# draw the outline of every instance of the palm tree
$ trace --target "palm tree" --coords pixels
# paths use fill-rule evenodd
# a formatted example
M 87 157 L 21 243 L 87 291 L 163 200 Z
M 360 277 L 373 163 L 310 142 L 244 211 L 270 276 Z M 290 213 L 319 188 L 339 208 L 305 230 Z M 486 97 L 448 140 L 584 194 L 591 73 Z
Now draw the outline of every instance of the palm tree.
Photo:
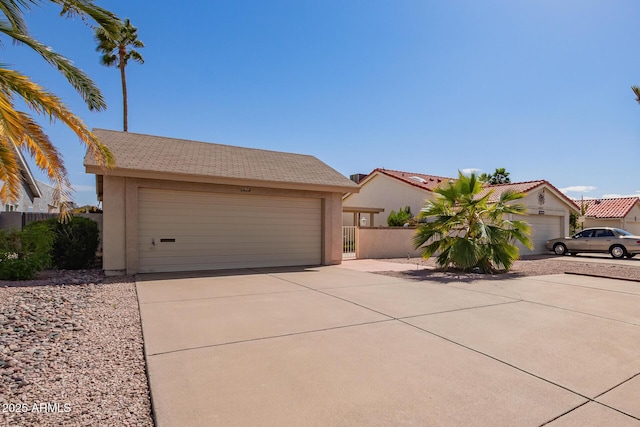
M 28 152 L 35 161 L 36 165 L 47 174 L 55 188 L 55 198 L 61 201 L 68 200 L 72 190 L 61 155 L 44 132 L 41 126 L 28 114 L 16 108 L 16 98 L 22 100 L 35 115 L 47 117 L 50 121 L 59 120 L 72 130 L 93 154 L 99 164 L 108 167 L 115 165 L 112 154 L 84 124 L 81 119 L 72 113 L 59 98 L 17 71 L 10 69 L 5 65 L 0 65 L 0 180 L 4 181 L 4 185 L 0 191 L 0 199 L 15 201 L 19 198 L 22 175 L 18 159 L 18 150 Z M 29 10 L 30 6 L 42 4 L 44 0 L 0 0 L 0 12 L 5 18 L 0 20 L 0 33 L 40 54 L 45 61 L 58 69 L 81 96 L 90 110 L 102 110 L 107 107 L 99 90 L 87 75 L 77 68 L 67 59 L 35 39 L 29 34 L 24 18 L 24 13 Z M 95 5 L 89 0 L 48 0 L 52 3 L 62 6 L 62 15 L 71 16 L 78 15 L 84 18 L 90 18 L 107 31 L 115 31 L 117 19 L 113 14 Z
M 636 96 L 636 100 L 639 104 L 640 102 L 640 87 L 638 86 L 632 86 L 631 88 L 634 93 Z
M 491 185 L 510 183 L 511 181 L 509 177 L 510 172 L 507 172 L 505 168 L 496 168 L 493 174 L 489 174 L 483 173 L 478 177 L 479 180 L 487 183 Z
M 486 190 L 474 173 L 467 177 L 459 171 L 459 179 L 435 190 L 436 196 L 435 200 L 428 202 L 420 215 L 426 222 L 421 224 L 417 230 L 413 240 L 416 248 L 422 248 L 422 257 L 429 257 L 438 253 L 436 263 L 445 269 L 451 266 L 467 271 L 477 267 L 486 272 L 495 272 L 501 269 L 509 270 L 512 264 L 519 256 L 519 249 L 514 243 L 518 240 L 528 248 L 532 247 L 529 237 L 530 227 L 525 221 L 504 219 L 505 215 L 517 214 L 522 215 L 526 213 L 524 205 L 512 203 L 522 198 L 525 194 L 507 191 L 502 193 L 497 201 L 491 203 L 492 190 Z
M 142 64 L 145 60 L 135 48 L 144 48 L 143 42 L 137 39 L 137 28 L 132 26 L 128 18 L 120 24 L 118 33 L 114 37 L 107 31 L 103 28 L 99 27 L 95 29 L 95 38 L 98 43 L 97 51 L 102 53 L 101 63 L 106 66 L 116 66 L 120 69 L 123 99 L 123 131 L 128 132 L 128 106 L 125 67 L 130 59 Z

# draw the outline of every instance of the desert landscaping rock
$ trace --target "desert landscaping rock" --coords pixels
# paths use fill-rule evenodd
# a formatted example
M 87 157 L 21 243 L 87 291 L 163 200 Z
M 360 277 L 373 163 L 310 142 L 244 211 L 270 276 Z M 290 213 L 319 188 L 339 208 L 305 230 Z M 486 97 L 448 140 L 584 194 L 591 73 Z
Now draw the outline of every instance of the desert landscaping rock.
M 34 281 L 0 282 L 0 425 L 17 426 L 101 425 L 120 426 L 152 426 L 149 393 L 145 369 L 139 314 L 133 278 L 127 276 L 108 281 L 99 270 L 45 272 Z
M 453 281 L 460 281 L 471 282 L 477 280 L 501 280 L 526 276 L 536 276 L 568 273 L 594 275 L 610 278 L 633 280 L 640 280 L 640 261 L 637 266 L 631 265 L 610 263 L 595 263 L 587 261 L 564 260 L 560 257 L 541 255 L 537 256 L 531 256 L 515 261 L 510 271 L 506 273 L 492 274 L 486 274 L 471 272 L 462 272 L 453 270 L 445 271 L 436 267 L 435 259 L 407 258 L 386 259 L 381 261 L 393 262 L 428 267 L 424 269 L 397 272 L 393 271 L 376 273 L 379 274 L 407 279 L 424 280 L 431 280 L 445 283 Z

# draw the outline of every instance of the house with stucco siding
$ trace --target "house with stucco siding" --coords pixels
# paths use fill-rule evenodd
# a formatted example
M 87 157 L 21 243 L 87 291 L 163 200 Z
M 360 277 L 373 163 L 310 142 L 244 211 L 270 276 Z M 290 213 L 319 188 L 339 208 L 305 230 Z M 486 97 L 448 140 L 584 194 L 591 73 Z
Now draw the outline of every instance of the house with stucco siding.
M 622 198 L 592 199 L 587 199 L 576 201 L 577 204 L 585 207 L 582 226 L 585 228 L 592 227 L 609 227 L 620 228 L 636 235 L 640 235 L 640 198 L 636 197 L 626 197 Z
M 453 181 L 454 178 L 393 170 L 375 169 L 360 182 L 360 192 L 343 196 L 343 225 L 370 225 L 371 221 L 360 222 L 362 218 L 368 219 L 367 215 L 358 213 L 374 207 L 381 212 L 374 216 L 374 226 L 387 226 L 386 220 L 391 210 L 397 210 L 408 205 L 414 215 L 418 214 L 426 202 L 435 198 L 434 190 L 440 185 Z M 486 186 L 482 195 L 491 192 L 490 201 L 497 201 L 501 194 L 506 191 L 524 192 L 526 196 L 518 202 L 527 208 L 527 216 L 514 216 L 514 219 L 526 220 L 531 226 L 531 239 L 535 248 L 531 251 L 518 243 L 522 255 L 538 254 L 545 253 L 544 243 L 550 239 L 568 234 L 570 213 L 579 211 L 578 206 L 549 182 L 545 180 L 532 181 Z
M 94 133 L 115 154 L 116 166 L 112 169 L 102 169 L 88 153 L 84 162 L 87 173 L 95 174 L 97 194 L 103 208 L 103 267 L 107 275 L 159 272 L 338 264 L 342 261 L 342 235 L 341 220 L 342 196 L 346 193 L 358 193 L 359 186 L 313 156 L 256 149 L 134 133 L 95 129 Z

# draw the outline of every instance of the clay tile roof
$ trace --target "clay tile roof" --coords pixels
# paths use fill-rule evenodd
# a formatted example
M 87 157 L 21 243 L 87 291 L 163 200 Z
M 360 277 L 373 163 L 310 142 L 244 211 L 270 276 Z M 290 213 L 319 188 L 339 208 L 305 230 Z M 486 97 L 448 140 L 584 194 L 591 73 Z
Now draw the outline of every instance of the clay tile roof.
M 585 199 L 584 201 L 587 206 L 585 216 L 596 218 L 624 218 L 640 200 L 638 197 L 628 197 L 624 198 L 600 199 Z
M 202 177 L 262 181 L 269 183 L 302 184 L 306 185 L 341 188 L 345 191 L 357 191 L 358 185 L 313 156 L 248 148 L 126 132 L 98 129 L 92 130 L 98 137 L 113 153 L 116 159 L 116 171 L 155 172 Z M 89 168 L 99 166 L 88 152 L 83 163 Z
M 539 186 L 547 182 L 543 180 L 534 180 L 536 181 L 531 181 L 512 183 L 492 185 L 487 186 L 479 193 L 478 197 L 482 197 L 486 195 L 490 191 L 492 192 L 489 198 L 489 202 L 497 202 L 502 194 L 507 191 L 527 193 Z
M 479 197 L 486 195 L 489 191 L 493 191 L 489 199 L 490 202 L 497 202 L 502 194 L 506 191 L 528 193 L 537 188 L 543 185 L 546 185 L 552 189 L 560 197 L 575 209 L 578 210 L 578 205 L 571 199 L 558 190 L 557 188 L 545 180 L 533 180 L 535 181 L 518 182 L 514 183 L 491 185 L 485 187 L 479 195 Z
M 432 192 L 438 185 L 455 179 L 453 178 L 429 175 L 418 173 L 407 172 L 378 168 L 371 172 L 370 177 L 375 171 L 397 179 L 412 185 Z

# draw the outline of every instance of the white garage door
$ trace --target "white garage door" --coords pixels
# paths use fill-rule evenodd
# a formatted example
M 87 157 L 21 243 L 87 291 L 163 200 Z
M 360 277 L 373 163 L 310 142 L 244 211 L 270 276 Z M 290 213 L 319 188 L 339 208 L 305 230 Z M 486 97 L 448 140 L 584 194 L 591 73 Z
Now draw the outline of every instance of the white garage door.
M 138 234 L 139 272 L 159 272 L 278 266 L 316 265 L 321 263 L 321 199 L 178 191 L 140 188 L 138 199 Z
M 545 248 L 546 241 L 555 238 L 564 236 L 562 229 L 563 229 L 563 217 L 559 216 L 543 215 L 528 215 L 528 216 L 517 218 L 527 221 L 531 227 L 531 240 L 534 247 L 533 251 L 519 244 L 521 255 L 543 254 L 548 253 Z

